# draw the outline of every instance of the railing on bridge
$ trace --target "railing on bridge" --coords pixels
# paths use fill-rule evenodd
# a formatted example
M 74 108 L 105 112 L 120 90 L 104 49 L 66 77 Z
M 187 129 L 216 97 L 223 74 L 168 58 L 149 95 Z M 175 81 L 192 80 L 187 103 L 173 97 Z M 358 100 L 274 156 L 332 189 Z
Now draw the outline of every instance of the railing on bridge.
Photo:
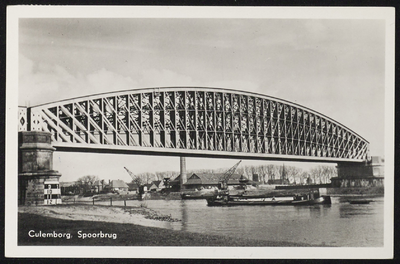
M 63 145 L 120 146 L 132 149 L 138 148 L 167 149 L 208 153 L 219 152 L 242 153 L 251 153 L 263 156 L 284 156 L 311 157 L 337 160 L 362 161 L 368 159 L 369 143 L 354 132 L 332 119 L 305 107 L 283 100 L 259 94 L 233 90 L 210 88 L 180 88 L 141 89 L 88 96 L 26 108 L 20 108 L 20 130 L 36 130 L 52 132 L 54 146 Z

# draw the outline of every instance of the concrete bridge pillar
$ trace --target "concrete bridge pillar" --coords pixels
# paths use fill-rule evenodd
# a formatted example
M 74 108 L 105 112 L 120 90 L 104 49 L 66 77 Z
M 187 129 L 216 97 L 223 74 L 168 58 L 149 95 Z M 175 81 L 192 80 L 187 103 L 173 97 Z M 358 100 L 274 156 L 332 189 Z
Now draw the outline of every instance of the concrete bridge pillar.
M 51 144 L 51 133 L 39 131 L 25 131 L 19 132 L 18 183 L 18 199 L 19 205 L 42 204 L 54 204 L 61 203 L 61 194 L 59 184 L 59 179 L 61 175 L 58 171 L 53 171 L 53 153 L 55 149 Z
M 339 176 L 331 179 L 333 187 L 378 187 L 384 185 L 384 158 L 375 156 L 369 160 L 362 163 L 353 164 L 349 163 L 338 163 L 337 170 Z
M 186 161 L 185 157 L 180 157 L 180 189 L 183 190 L 184 188 L 183 184 L 187 182 L 187 178 L 186 165 Z

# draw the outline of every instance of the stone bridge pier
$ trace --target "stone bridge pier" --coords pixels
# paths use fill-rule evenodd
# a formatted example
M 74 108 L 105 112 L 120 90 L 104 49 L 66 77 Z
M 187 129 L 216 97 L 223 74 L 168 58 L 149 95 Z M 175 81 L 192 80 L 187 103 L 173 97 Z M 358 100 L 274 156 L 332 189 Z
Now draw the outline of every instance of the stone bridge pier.
M 338 177 L 332 178 L 331 181 L 333 187 L 379 187 L 384 185 L 384 160 L 382 157 L 374 156 L 368 160 L 362 163 L 338 163 L 337 167 Z
M 53 153 L 55 149 L 52 147 L 51 140 L 51 133 L 38 131 L 25 131 L 19 132 L 18 173 L 18 205 L 26 205 L 61 204 L 61 194 L 59 186 L 59 179 L 62 175 L 57 171 L 53 170 Z

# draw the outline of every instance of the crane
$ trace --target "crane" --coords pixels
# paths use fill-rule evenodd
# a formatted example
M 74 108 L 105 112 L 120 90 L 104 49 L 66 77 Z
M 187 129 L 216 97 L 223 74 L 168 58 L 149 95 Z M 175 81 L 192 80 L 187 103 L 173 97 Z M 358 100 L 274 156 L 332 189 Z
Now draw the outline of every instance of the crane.
M 228 182 L 231 177 L 234 173 L 241 162 L 243 160 L 241 160 L 237 163 L 227 171 L 223 174 L 218 184 L 218 188 L 223 191 L 229 190 L 228 189 Z
M 124 167 L 124 168 L 128 173 L 131 177 L 133 181 L 138 187 L 139 191 L 139 195 L 140 195 L 144 192 L 142 180 L 140 177 L 134 175 L 128 168 Z
M 138 178 L 138 177 L 133 174 L 133 172 L 131 172 L 128 168 L 124 167 L 124 168 L 128 173 L 131 177 L 132 179 L 132 180 L 136 182 Z

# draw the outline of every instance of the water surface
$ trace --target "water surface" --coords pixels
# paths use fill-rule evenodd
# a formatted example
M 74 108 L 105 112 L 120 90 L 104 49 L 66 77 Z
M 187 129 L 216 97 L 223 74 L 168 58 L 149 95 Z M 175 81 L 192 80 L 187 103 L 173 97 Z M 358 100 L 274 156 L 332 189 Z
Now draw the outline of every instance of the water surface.
M 370 204 L 348 204 L 348 198 L 332 197 L 332 205 L 294 206 L 245 206 L 223 207 L 208 207 L 205 200 L 161 200 L 127 201 L 127 206 L 133 206 L 144 205 L 158 212 L 181 220 L 180 222 L 168 223 L 168 227 L 173 229 L 194 232 L 273 241 L 282 241 L 306 243 L 314 245 L 320 245 L 348 247 L 383 247 L 383 218 L 384 212 L 383 197 L 375 197 Z M 115 201 L 114 205 L 123 205 L 123 201 Z

